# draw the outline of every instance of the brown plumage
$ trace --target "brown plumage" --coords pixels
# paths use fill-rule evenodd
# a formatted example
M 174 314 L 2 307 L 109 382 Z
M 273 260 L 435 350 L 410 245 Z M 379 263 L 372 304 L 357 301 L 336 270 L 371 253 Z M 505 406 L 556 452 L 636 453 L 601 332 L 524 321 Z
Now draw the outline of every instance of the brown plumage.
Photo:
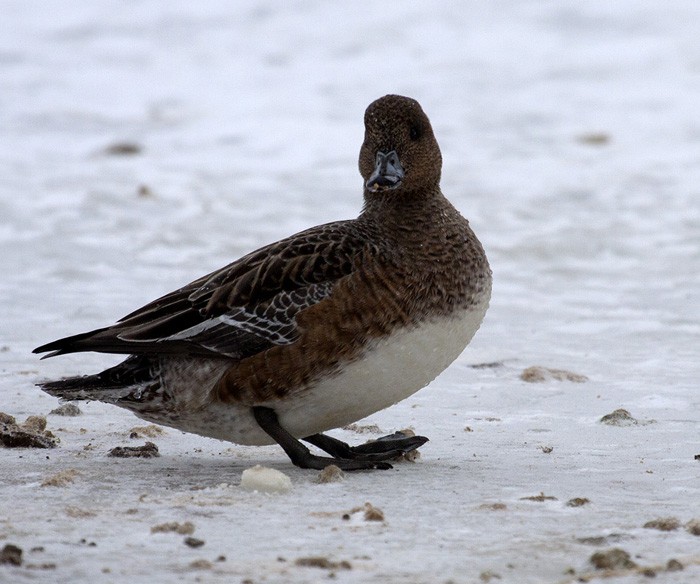
M 482 320 L 490 296 L 491 274 L 482 248 L 466 221 L 440 192 L 441 154 L 428 119 L 415 100 L 390 94 L 370 104 L 365 115 L 366 132 L 358 164 L 365 183 L 364 208 L 357 219 L 318 226 L 262 248 L 127 315 L 113 326 L 54 341 L 34 350 L 51 356 L 81 351 L 129 354 L 128 360 L 100 374 L 41 384 L 47 392 L 68 399 L 94 398 L 128 408 L 143 418 L 198 433 L 244 443 L 279 442 L 298 465 L 319 467 L 331 459 L 304 455 L 286 434 L 307 439 L 345 460 L 345 468 L 386 467 L 383 454 L 416 446 L 399 437 L 378 453 L 330 448 L 317 434 L 342 422 L 347 423 L 406 397 L 427 383 L 461 352 Z M 354 376 L 372 380 L 392 379 L 390 359 L 427 362 L 399 388 L 370 387 L 357 387 L 357 399 L 367 404 L 353 406 Z M 411 353 L 434 337 L 446 356 L 433 359 Z M 397 334 L 407 335 L 398 349 L 391 344 Z

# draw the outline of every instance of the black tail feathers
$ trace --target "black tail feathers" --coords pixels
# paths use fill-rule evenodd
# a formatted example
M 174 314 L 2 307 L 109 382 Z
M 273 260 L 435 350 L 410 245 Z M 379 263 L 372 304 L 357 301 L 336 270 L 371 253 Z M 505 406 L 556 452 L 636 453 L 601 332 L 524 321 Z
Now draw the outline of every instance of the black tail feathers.
M 93 400 L 113 402 L 128 394 L 134 387 L 152 382 L 155 375 L 154 367 L 149 358 L 144 356 L 131 356 L 121 363 L 98 374 L 78 377 L 73 377 L 55 381 L 49 381 L 38 384 L 42 390 L 56 397 L 66 400 Z

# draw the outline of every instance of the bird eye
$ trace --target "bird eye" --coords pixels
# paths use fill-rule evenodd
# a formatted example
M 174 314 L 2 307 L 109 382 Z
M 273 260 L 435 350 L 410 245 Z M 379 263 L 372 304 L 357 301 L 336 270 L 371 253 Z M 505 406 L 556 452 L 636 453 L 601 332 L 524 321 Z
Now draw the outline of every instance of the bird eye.
M 420 138 L 421 134 L 421 131 L 419 126 L 414 124 L 415 125 L 411 125 L 409 133 L 410 139 L 414 141 Z

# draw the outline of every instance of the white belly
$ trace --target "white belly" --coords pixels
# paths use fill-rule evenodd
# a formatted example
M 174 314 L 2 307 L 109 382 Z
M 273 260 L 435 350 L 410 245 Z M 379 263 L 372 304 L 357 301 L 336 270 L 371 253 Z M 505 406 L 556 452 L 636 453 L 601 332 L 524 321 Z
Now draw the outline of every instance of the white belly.
M 357 361 L 344 365 L 339 372 L 320 381 L 289 399 L 276 400 L 261 404 L 275 410 L 282 426 L 295 436 L 300 438 L 349 424 L 401 401 L 427 385 L 457 358 L 472 338 L 482 322 L 487 306 L 486 301 L 480 306 L 449 318 L 438 319 L 411 329 L 406 329 L 376 343 Z M 248 407 L 218 403 L 207 406 L 192 416 L 182 413 L 176 426 L 183 430 L 245 445 L 261 445 L 274 443 L 255 421 Z
M 485 305 L 475 310 L 466 311 L 450 319 L 441 319 L 399 332 L 386 339 L 377 342 L 361 359 L 345 366 L 337 375 L 322 380 L 309 390 L 291 401 L 270 404 L 276 411 L 283 427 L 296 436 L 301 437 L 346 425 L 392 405 L 410 396 L 430 383 L 458 357 L 470 341 L 482 322 L 486 309 Z

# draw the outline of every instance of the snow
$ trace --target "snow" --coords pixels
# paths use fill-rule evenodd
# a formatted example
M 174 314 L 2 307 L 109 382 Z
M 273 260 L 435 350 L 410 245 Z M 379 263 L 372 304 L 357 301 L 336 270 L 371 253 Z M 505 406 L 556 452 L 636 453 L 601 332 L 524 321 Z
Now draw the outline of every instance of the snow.
M 0 565 L 0 582 L 321 582 L 333 574 L 339 583 L 561 583 L 584 577 L 622 583 L 649 581 L 640 572 L 597 573 L 588 560 L 593 553 L 619 546 L 641 567 L 662 566 L 674 558 L 686 566 L 681 572 L 657 571 L 655 582 L 691 583 L 700 580 L 700 539 L 682 527 L 700 516 L 700 391 L 700 113 L 700 4 L 693 0 L 493 2 L 223 2 L 29 2 L 5 0 L 0 24 L 0 372 L 2 383 L 0 410 L 19 419 L 46 414 L 58 404 L 33 386 L 40 379 L 92 372 L 116 361 L 110 356 L 78 355 L 39 362 L 30 349 L 55 338 L 108 324 L 138 306 L 270 241 L 312 225 L 358 214 L 362 183 L 356 168 L 365 106 L 390 91 L 416 97 L 430 116 L 443 152 L 443 191 L 471 222 L 489 255 L 495 277 L 492 303 L 481 330 L 452 367 L 417 395 L 362 422 L 388 433 L 409 426 L 430 437 L 419 460 L 385 472 L 346 473 L 343 482 L 317 483 L 317 473 L 294 468 L 279 447 L 243 447 L 170 431 L 130 439 L 138 420 L 126 411 L 95 403 L 81 404 L 83 416 L 48 416 L 48 427 L 62 442 L 53 450 L 0 448 L 0 547 L 10 542 L 24 550 L 23 566 Z M 291 490 L 273 495 L 240 489 L 241 472 L 259 463 L 290 477 Z M 142 445 L 145 439 L 158 444 L 160 458 L 108 458 L 113 446 Z M 190 521 L 204 546 L 191 548 L 177 533 L 150 533 L 157 524 Z M 583 383 L 549 377 L 531 384 L 519 375 L 533 365 L 587 376 Z M 624 426 L 602 425 L 599 418 L 623 407 L 639 422 Z M 644 528 L 645 522 L 675 516 L 682 526 L 673 531 Z M 130 156 L 105 153 L 114 144 L 136 144 L 142 152 Z M 383 521 L 363 520 L 356 511 L 367 503 L 383 513 Z M 332 434 L 355 444 L 372 437 L 350 429 Z M 72 479 L 54 487 L 48 479 L 59 474 Z M 566 505 L 574 497 L 590 500 L 579 508 Z

